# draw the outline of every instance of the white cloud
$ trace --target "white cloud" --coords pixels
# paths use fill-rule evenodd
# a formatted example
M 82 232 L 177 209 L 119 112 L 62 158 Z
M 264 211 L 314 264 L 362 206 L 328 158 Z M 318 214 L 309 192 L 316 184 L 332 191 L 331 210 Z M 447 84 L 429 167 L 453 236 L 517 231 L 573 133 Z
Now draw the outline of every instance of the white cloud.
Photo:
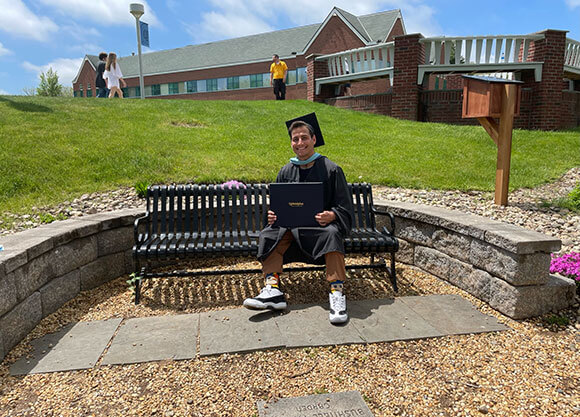
M 209 0 L 214 9 L 210 12 L 203 14 L 201 24 L 193 26 L 188 26 L 188 31 L 196 41 L 201 41 L 230 38 L 269 31 L 275 26 L 277 16 L 285 16 L 295 25 L 303 25 L 322 22 L 334 6 L 341 8 L 355 15 L 364 15 L 392 9 L 401 9 L 406 27 L 408 33 L 420 32 L 427 36 L 441 32 L 441 28 L 435 20 L 436 10 L 428 6 L 426 0 L 360 0 L 356 2 L 349 0 L 293 0 L 289 2 L 272 3 L 271 0 Z
M 97 23 L 107 25 L 135 25 L 135 18 L 129 12 L 129 4 L 136 1 L 134 0 L 39 0 L 40 2 L 66 16 L 70 16 L 83 19 L 83 21 L 90 20 Z M 152 9 L 146 1 L 141 0 L 138 2 L 144 5 L 145 11 L 142 20 L 154 26 L 159 26 L 160 23 Z
M 59 58 L 44 65 L 36 65 L 26 61 L 22 62 L 22 67 L 28 71 L 36 73 L 39 76 L 41 72 L 45 72 L 50 68 L 57 72 L 60 84 L 67 86 L 70 86 L 79 69 L 82 62 L 83 58 L 69 59 L 71 58 Z
M 0 0 L 0 30 L 11 34 L 15 36 L 27 38 L 42 41 L 48 41 L 51 34 L 58 30 L 58 26 L 47 17 L 40 17 L 36 15 L 24 4 L 22 0 Z
M 571 8 L 580 7 L 580 0 L 566 0 L 567 5 Z
M 198 25 L 186 26 L 187 32 L 197 41 L 202 41 L 233 38 L 253 34 L 275 30 L 272 27 L 258 17 L 247 13 L 243 14 L 238 14 L 234 12 L 218 13 L 220 12 L 210 12 L 202 14 L 202 22 Z
M 1 42 L 0 43 L 0 56 L 12 54 L 12 51 L 11 51 L 3 46 Z
M 0 89 L 0 95 L 9 95 L 10 93 L 2 89 Z

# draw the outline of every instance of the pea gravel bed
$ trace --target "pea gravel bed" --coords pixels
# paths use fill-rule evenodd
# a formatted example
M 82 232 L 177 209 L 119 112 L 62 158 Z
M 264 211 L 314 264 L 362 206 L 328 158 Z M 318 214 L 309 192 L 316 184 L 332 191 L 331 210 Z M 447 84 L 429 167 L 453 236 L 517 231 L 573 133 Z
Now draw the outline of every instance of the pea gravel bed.
M 416 341 L 297 349 L 287 349 L 120 366 L 100 366 L 90 370 L 13 377 L 9 375 L 9 365 L 30 352 L 30 341 L 72 322 L 189 313 L 239 307 L 245 297 L 256 294 L 263 283 L 257 275 L 149 281 L 140 306 L 132 304 L 130 290 L 122 277 L 93 290 L 82 293 L 44 320 L 17 346 L 9 353 L 0 366 L 0 416 L 257 416 L 256 401 L 358 389 L 375 416 L 575 416 L 580 414 L 580 331 L 578 303 L 571 309 L 524 321 L 513 321 L 463 291 L 412 267 L 398 265 L 400 290 L 398 295 L 458 294 L 469 300 L 483 313 L 492 315 L 512 329 L 505 332 L 446 337 Z M 579 168 L 569 171 L 560 181 L 534 190 L 518 190 L 510 195 L 511 207 L 499 208 L 488 202 L 492 193 L 424 191 L 378 188 L 375 192 L 388 198 L 432 204 L 488 216 L 570 240 L 563 248 L 567 251 L 578 247 L 578 215 L 540 204 L 541 197 L 554 198 L 564 195 L 580 178 Z M 117 198 L 119 209 L 143 203 L 128 189 L 100 195 L 89 195 L 59 207 L 36 209 L 40 212 L 72 216 L 109 209 L 108 199 Z M 291 304 L 325 302 L 327 288 L 323 274 L 319 272 L 285 274 L 284 284 Z M 385 274 L 374 271 L 349 272 L 346 294 L 349 300 L 393 297 L 392 291 Z M 237 263 L 229 259 L 213 259 L 196 266 L 209 268 L 226 265 L 232 268 L 257 264 L 250 259 Z M 27 219 L 15 215 L 5 234 L 36 225 L 34 212 Z M 353 258 L 348 262 L 366 262 L 364 258 Z

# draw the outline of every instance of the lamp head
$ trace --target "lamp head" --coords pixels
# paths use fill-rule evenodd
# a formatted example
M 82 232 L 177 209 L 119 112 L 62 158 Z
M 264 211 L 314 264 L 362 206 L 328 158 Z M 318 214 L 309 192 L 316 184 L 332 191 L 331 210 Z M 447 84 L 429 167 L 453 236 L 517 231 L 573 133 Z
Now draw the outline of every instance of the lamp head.
M 138 3 L 131 3 L 130 6 L 130 13 L 137 19 L 139 19 L 144 13 L 144 7 L 142 4 Z

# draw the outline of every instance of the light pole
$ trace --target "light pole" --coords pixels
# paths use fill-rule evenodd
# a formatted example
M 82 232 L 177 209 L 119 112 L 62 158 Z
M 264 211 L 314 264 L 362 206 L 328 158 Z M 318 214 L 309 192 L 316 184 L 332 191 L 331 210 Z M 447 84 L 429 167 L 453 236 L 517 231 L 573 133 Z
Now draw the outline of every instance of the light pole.
M 139 70 L 140 91 L 141 99 L 145 99 L 144 90 L 144 83 L 142 69 L 142 64 L 141 41 L 141 34 L 139 22 L 140 17 L 144 14 L 144 6 L 139 3 L 130 3 L 130 13 L 135 17 L 136 21 L 137 38 L 138 48 Z

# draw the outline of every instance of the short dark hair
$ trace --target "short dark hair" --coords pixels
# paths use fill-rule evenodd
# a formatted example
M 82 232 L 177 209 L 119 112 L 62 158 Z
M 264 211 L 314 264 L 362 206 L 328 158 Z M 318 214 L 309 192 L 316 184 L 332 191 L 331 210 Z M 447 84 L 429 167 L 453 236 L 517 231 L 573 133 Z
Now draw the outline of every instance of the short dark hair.
M 292 131 L 296 129 L 301 127 L 305 127 L 307 128 L 312 138 L 314 135 L 314 131 L 313 127 L 309 124 L 301 120 L 297 120 L 292 123 L 288 129 L 289 134 L 292 138 Z
M 103 60 L 107 58 L 108 54 L 104 52 L 101 52 L 99 55 L 99 60 Z
M 274 57 L 279 58 L 279 55 L 277 54 L 273 54 Z

